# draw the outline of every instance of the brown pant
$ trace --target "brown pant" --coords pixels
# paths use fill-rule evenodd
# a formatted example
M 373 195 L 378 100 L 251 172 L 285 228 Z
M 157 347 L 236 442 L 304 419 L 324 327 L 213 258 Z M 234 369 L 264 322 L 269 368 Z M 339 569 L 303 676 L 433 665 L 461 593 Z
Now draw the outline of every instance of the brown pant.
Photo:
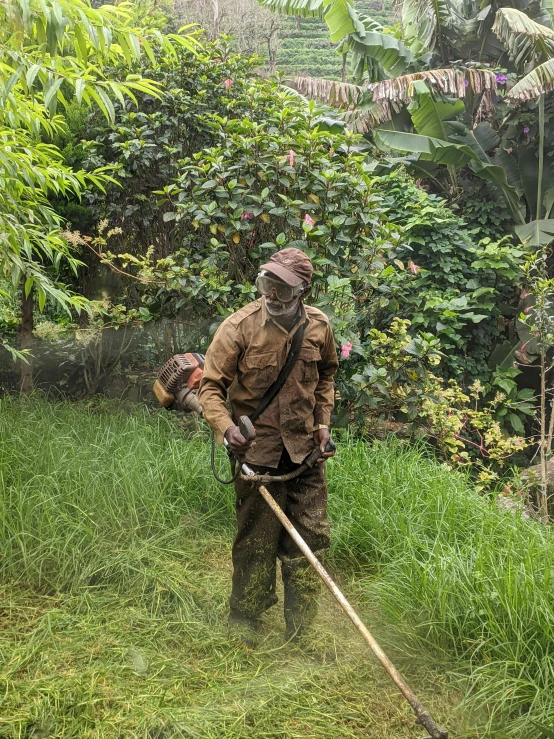
M 251 483 L 240 479 L 235 482 L 237 529 L 232 555 L 234 569 L 230 605 L 230 621 L 240 621 L 254 625 L 261 614 L 277 602 L 276 589 L 276 559 L 280 558 L 284 588 L 284 611 L 287 631 L 291 636 L 308 627 L 317 612 L 317 598 L 320 588 L 320 581 L 290 536 L 273 513 L 259 492 L 259 483 Z M 321 553 L 329 547 L 329 525 L 327 517 L 327 490 L 324 464 L 316 464 L 313 469 L 288 482 L 270 483 L 266 486 L 313 552 Z M 296 468 L 285 450 L 277 471 L 271 470 L 271 474 L 284 474 Z M 264 468 L 251 466 L 257 472 L 265 472 Z

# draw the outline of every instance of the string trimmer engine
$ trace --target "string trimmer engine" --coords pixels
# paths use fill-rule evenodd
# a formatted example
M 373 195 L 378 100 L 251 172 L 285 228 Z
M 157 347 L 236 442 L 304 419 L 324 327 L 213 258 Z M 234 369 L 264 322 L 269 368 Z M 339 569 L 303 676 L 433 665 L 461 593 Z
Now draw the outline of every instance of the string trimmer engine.
M 153 387 L 153 391 L 160 404 L 164 407 L 170 409 L 179 407 L 186 411 L 193 411 L 202 415 L 202 410 L 197 398 L 197 393 L 203 373 L 204 363 L 204 355 L 196 353 L 188 353 L 175 355 L 165 363 L 159 371 Z

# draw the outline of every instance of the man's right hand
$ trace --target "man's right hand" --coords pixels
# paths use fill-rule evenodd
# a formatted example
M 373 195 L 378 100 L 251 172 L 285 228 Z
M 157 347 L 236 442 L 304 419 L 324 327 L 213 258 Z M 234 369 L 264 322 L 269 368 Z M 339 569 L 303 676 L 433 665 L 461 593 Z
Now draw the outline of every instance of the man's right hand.
M 248 440 L 242 435 L 238 426 L 231 426 L 225 433 L 225 439 L 227 440 L 229 447 L 234 454 L 241 455 L 245 454 L 250 447 L 252 446 L 253 442 Z

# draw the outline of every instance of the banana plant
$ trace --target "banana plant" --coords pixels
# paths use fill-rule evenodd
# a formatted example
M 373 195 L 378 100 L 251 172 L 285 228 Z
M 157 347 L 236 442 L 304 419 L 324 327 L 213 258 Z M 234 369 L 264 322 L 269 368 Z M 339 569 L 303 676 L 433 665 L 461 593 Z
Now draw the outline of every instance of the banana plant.
M 470 59 L 482 62 L 496 62 L 506 55 L 506 48 L 491 30 L 498 10 L 508 5 L 514 5 L 531 19 L 543 25 L 550 25 L 550 16 L 539 0 L 512 0 L 505 2 L 493 0 L 489 3 L 478 0 L 396 0 L 401 7 L 403 41 L 385 32 L 379 24 L 355 9 L 353 0 L 258 0 L 260 4 L 275 12 L 286 15 L 322 18 L 328 26 L 331 41 L 341 45 L 336 49 L 343 54 L 350 53 L 353 60 L 354 80 L 359 82 L 365 78 L 371 82 L 444 66 L 456 59 Z
M 417 176 L 432 177 L 437 184 L 442 185 L 438 177 L 440 165 L 447 166 L 450 183 L 450 195 L 457 191 L 457 170 L 467 166 L 480 178 L 492 182 L 501 190 L 516 222 L 525 224 L 521 213 L 520 196 L 522 189 L 515 162 L 506 152 L 495 153 L 500 144 L 500 138 L 486 121 L 470 127 L 458 119 L 466 114 L 466 107 L 462 99 L 448 98 L 439 99 L 424 81 L 416 81 L 414 85 L 414 100 L 406 107 L 413 131 L 395 131 L 393 121 L 374 130 L 373 135 L 374 142 L 383 150 L 389 152 L 402 152 L 405 165 Z
M 513 0 L 506 2 L 495 0 L 488 2 L 480 0 L 398 0 L 401 6 L 402 24 L 405 37 L 410 48 L 434 52 L 444 64 L 453 59 L 463 58 L 483 62 L 496 62 L 505 55 L 506 50 L 493 31 L 493 26 L 498 11 L 504 7 L 516 8 L 531 19 L 542 25 L 550 26 L 550 15 L 544 4 L 537 0 Z
M 536 196 L 531 189 L 527 201 L 535 204 L 534 220 L 528 224 L 518 226 L 516 230 L 521 240 L 530 246 L 538 247 L 552 242 L 554 235 L 554 219 L 549 218 L 552 205 L 550 194 L 554 186 L 554 168 L 550 165 L 545 168 L 545 96 L 554 89 L 554 30 L 541 24 L 514 8 L 501 8 L 497 14 L 493 30 L 505 45 L 516 66 L 523 71 L 533 68 L 511 89 L 506 100 L 515 106 L 524 101 L 538 101 L 539 138 L 538 147 L 538 167 L 525 167 L 531 179 L 531 187 L 536 183 Z M 521 158 L 522 167 L 529 164 L 534 165 L 534 160 Z M 549 197 L 545 203 L 545 195 Z
M 351 54 L 355 80 L 361 81 L 366 73 L 369 81 L 398 76 L 421 68 L 425 63 L 425 59 L 420 59 L 408 46 L 391 34 L 385 33 L 382 26 L 367 16 L 356 11 L 353 0 L 258 0 L 260 4 L 277 13 L 291 16 L 318 17 L 324 20 L 329 28 L 330 40 L 340 45 L 337 50 L 343 54 L 347 53 Z
M 459 165 L 470 167 L 477 176 L 492 182 L 502 191 L 513 215 L 519 237 L 525 244 L 536 247 L 554 241 L 554 218 L 550 217 L 554 209 L 554 168 L 545 154 L 546 135 L 545 126 L 545 95 L 554 90 L 554 31 L 548 26 L 542 25 L 525 13 L 514 8 L 498 8 L 492 29 L 515 68 L 523 72 L 532 68 L 508 93 L 506 101 L 514 106 L 525 101 L 538 101 L 539 138 L 538 145 L 538 167 L 533 150 L 523 149 L 517 159 L 506 151 L 498 134 L 485 122 L 472 127 L 451 119 L 443 119 L 442 129 L 432 125 L 422 126 L 421 121 L 413 116 L 414 102 L 404 96 L 416 134 L 390 132 L 379 129 L 375 136 L 376 144 L 408 154 L 413 166 L 423 161 L 447 165 L 452 180 L 452 167 Z M 421 105 L 430 110 L 429 91 L 416 90 Z M 374 99 L 381 94 L 380 89 L 387 86 L 387 81 L 372 86 Z M 454 150 L 454 146 L 465 146 L 472 150 L 474 157 L 467 159 L 467 148 Z M 428 142 L 422 140 L 421 136 L 429 136 Z M 398 90 L 400 80 L 394 80 Z M 526 217 L 534 219 L 527 224 Z

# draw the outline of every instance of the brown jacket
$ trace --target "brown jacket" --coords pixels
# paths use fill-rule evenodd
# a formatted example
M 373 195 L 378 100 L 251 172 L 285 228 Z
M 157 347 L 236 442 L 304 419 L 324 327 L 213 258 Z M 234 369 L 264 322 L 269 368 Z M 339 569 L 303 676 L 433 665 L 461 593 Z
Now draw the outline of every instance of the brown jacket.
M 302 318 L 290 334 L 268 314 L 262 298 L 241 309 L 224 321 L 216 333 L 206 355 L 204 372 L 198 397 L 205 417 L 217 434 L 220 442 L 228 428 L 242 415 L 252 415 L 267 389 L 277 377 L 286 360 L 293 336 L 302 321 L 305 326 L 304 340 L 299 356 L 283 388 L 255 423 L 257 435 L 255 446 L 249 450 L 246 459 L 253 464 L 276 468 L 285 446 L 293 462 L 300 463 L 313 449 L 313 430 L 315 424 L 329 424 L 334 402 L 333 377 L 339 367 L 333 336 L 327 317 L 319 309 L 302 305 Z M 227 393 L 231 404 L 232 418 L 226 406 Z

